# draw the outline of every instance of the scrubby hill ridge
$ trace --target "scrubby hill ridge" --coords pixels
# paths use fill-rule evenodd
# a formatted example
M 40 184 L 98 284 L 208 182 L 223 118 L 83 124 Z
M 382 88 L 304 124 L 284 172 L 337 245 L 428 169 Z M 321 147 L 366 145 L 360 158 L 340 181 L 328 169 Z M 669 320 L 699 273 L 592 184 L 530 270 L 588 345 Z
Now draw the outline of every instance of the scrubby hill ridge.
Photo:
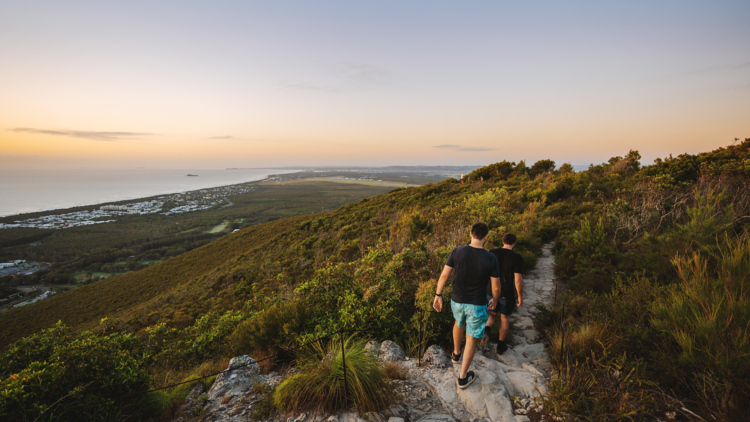
M 578 362 L 552 362 L 577 366 L 597 414 L 614 420 L 627 414 L 651 415 L 671 399 L 699 402 L 700 412 L 727 420 L 741 420 L 746 410 L 750 363 L 746 327 L 750 301 L 738 280 L 748 277 L 750 245 L 746 232 L 750 213 L 750 138 L 746 141 L 708 153 L 672 157 L 643 168 L 636 150 L 579 173 L 546 159 L 528 167 L 525 163 L 501 162 L 474 171 L 462 182 L 454 180 L 394 191 L 323 214 L 280 220 L 249 228 L 144 270 L 103 282 L 1 316 L 0 333 L 6 342 L 31 334 L 59 320 L 79 330 L 93 328 L 103 316 L 110 317 L 95 333 L 74 334 L 61 326 L 17 343 L 3 355 L 4 373 L 21 385 L 45 385 L 34 370 L 33 362 L 62 362 L 84 349 L 68 349 L 64 336 L 92 336 L 100 340 L 86 342 L 89 355 L 117 340 L 139 371 L 156 376 L 157 386 L 174 367 L 184 371 L 235 354 L 294 357 L 294 344 L 344 328 L 363 328 L 374 338 L 397 340 L 412 354 L 428 343 L 449 344 L 450 314 L 429 312 L 436 277 L 451 249 L 468 241 L 468 229 L 475 220 L 489 223 L 491 242 L 498 243 L 502 232 L 516 231 L 526 268 L 532 268 L 544 241 L 556 239 L 556 273 L 568 282 L 565 298 L 567 335 Z M 569 384 L 553 383 L 549 393 L 557 413 L 584 414 L 579 395 Z M 560 353 L 559 308 L 541 308 L 534 327 L 545 332 L 554 358 Z M 47 372 L 69 380 L 68 389 L 99 379 L 62 364 Z M 65 394 L 38 392 L 27 405 L 53 402 Z M 706 300 L 691 308 L 690 289 L 701 289 Z M 670 399 L 657 395 L 653 382 L 678 397 Z M 44 344 L 45 355 L 23 353 Z M 117 395 L 103 387 L 95 393 L 106 398 Z M 614 373 L 631 372 L 630 384 Z M 715 344 L 713 333 L 730 340 Z M 0 410 L 18 411 L 6 401 Z M 727 356 L 726 361 L 711 361 L 711 356 Z M 714 309 L 708 318 L 697 310 Z M 700 382 L 712 388 L 690 388 Z

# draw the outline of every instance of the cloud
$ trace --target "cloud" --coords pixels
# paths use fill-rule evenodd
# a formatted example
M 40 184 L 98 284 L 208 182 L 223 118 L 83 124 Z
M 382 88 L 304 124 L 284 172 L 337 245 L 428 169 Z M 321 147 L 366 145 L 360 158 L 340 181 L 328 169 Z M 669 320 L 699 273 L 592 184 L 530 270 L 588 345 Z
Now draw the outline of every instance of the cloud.
M 305 83 L 301 83 L 283 81 L 279 84 L 282 89 L 298 90 L 321 91 L 322 92 L 341 92 L 345 90 L 340 87 L 333 86 L 327 85 L 320 85 Z
M 380 84 L 391 78 L 390 73 L 376 66 L 360 63 L 343 62 L 333 73 L 332 76 L 333 81 L 330 83 L 314 83 L 282 81 L 279 84 L 282 89 L 314 91 L 333 93 L 356 91 L 366 89 L 374 85 Z
M 738 70 L 750 68 L 750 60 L 749 62 L 730 64 L 714 66 L 696 70 L 678 73 L 678 75 L 703 74 L 706 73 L 722 72 Z
M 132 139 L 136 139 L 142 136 L 151 136 L 156 134 L 148 133 L 126 132 L 103 132 L 89 131 L 67 130 L 49 130 L 30 128 L 14 128 L 7 131 L 18 133 L 27 133 L 57 136 L 63 136 L 77 138 L 100 141 L 114 141 Z
M 377 83 L 385 80 L 389 78 L 390 74 L 384 70 L 372 65 L 344 62 L 338 72 L 345 78 L 351 81 L 362 83 Z
M 222 140 L 226 140 L 239 139 L 232 136 L 226 135 L 228 136 L 220 136 L 210 137 L 207 139 Z
M 463 147 L 459 145 L 454 145 L 449 144 L 445 145 L 440 145 L 434 146 L 431 148 L 443 149 L 466 152 L 473 152 L 490 151 L 495 150 L 494 148 L 472 147 Z

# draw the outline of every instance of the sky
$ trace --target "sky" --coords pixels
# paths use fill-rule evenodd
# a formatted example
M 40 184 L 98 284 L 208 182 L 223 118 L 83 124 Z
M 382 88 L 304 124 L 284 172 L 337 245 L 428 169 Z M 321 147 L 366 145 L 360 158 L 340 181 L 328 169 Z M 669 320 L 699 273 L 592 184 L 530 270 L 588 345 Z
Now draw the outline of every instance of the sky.
M 576 165 L 602 162 L 638 149 L 647 165 L 657 157 L 712 150 L 750 136 L 750 4 L 744 1 L 443 1 L 136 1 L 0 1 L 0 166 L 7 168 L 52 168 L 107 167 L 192 168 L 357 165 L 483 165 L 503 160 L 532 162 L 547 158 Z

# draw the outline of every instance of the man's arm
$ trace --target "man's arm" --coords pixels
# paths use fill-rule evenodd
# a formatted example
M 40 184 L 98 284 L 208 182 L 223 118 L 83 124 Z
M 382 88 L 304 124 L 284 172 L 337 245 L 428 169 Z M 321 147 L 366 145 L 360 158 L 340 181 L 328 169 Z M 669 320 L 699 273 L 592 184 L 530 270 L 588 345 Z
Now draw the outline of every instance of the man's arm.
M 501 293 L 501 286 L 500 279 L 495 277 L 491 277 L 492 293 L 493 297 L 489 305 L 488 305 L 490 309 L 494 309 L 499 300 Z
M 518 301 L 517 306 L 521 306 L 523 302 L 522 298 L 523 294 L 523 284 L 524 286 L 522 275 L 521 273 L 515 273 L 515 284 L 516 290 L 518 294 Z
M 443 303 L 442 297 L 437 295 L 441 295 L 444 289 L 448 279 L 453 269 L 451 266 L 446 265 L 443 270 L 438 281 L 436 291 L 436 295 L 433 302 L 433 307 L 437 312 L 441 312 Z

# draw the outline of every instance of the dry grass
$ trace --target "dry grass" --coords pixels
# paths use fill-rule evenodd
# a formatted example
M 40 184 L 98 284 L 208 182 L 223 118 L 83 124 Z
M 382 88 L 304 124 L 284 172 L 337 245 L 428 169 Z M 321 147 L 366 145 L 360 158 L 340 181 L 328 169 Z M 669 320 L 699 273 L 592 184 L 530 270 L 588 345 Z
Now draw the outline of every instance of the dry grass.
M 385 376 L 389 379 L 396 380 L 404 380 L 408 379 L 408 375 L 407 371 L 398 364 L 394 362 L 386 362 L 383 367 L 384 372 Z
M 334 344 L 320 345 L 311 353 L 300 360 L 301 371 L 284 381 L 277 389 L 273 396 L 275 406 L 285 412 L 325 411 L 330 413 L 347 407 L 354 403 L 362 413 L 386 409 L 389 400 L 393 397 L 393 390 L 386 378 L 385 371 L 376 357 L 365 352 L 363 340 L 345 339 L 346 347 L 346 371 L 347 381 L 345 387 L 343 361 Z
M 594 323 L 586 323 L 578 326 L 569 325 L 566 329 L 565 336 L 567 340 L 568 349 L 572 360 L 581 360 L 591 355 L 591 352 L 598 352 L 608 347 L 616 341 L 616 334 L 605 325 L 598 325 Z M 549 353 L 554 362 L 559 365 L 560 361 L 561 349 L 564 363 L 567 359 L 567 350 L 561 348 L 564 346 L 563 339 L 563 331 L 559 328 L 555 328 L 550 338 L 549 349 Z

